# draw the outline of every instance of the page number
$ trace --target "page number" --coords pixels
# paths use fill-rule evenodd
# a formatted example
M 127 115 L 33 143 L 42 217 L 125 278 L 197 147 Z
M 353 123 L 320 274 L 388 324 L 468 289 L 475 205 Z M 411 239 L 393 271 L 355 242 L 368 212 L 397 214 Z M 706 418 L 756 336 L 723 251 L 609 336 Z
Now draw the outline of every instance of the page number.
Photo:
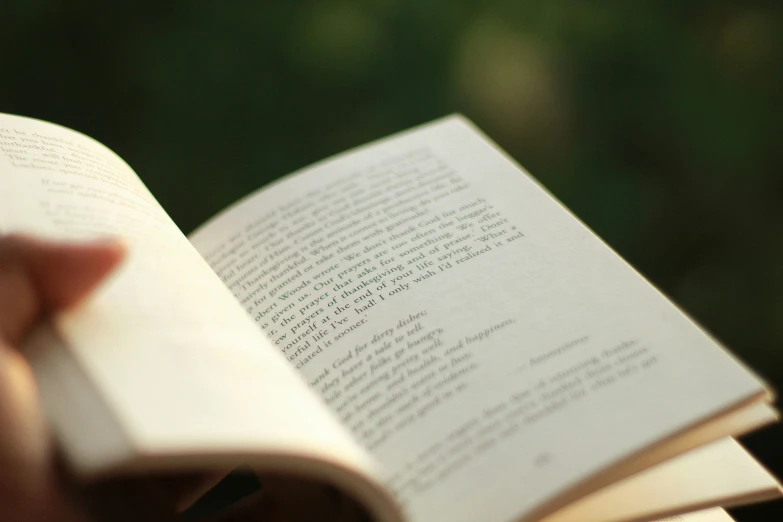
M 551 464 L 553 457 L 550 453 L 546 452 L 540 454 L 535 457 L 534 462 L 535 466 L 539 468 L 544 468 Z

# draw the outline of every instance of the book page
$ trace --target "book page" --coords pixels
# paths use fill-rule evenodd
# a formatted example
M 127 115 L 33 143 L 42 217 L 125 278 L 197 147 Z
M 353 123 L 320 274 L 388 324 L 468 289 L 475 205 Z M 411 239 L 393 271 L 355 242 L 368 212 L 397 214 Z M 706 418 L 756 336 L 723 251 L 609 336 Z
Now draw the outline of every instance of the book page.
M 324 161 L 242 200 L 189 236 L 254 321 L 356 436 L 386 468 L 386 482 L 406 504 L 413 520 L 500 521 L 532 517 L 543 505 L 578 486 L 598 472 L 651 445 L 765 393 L 763 386 L 466 121 L 455 116 Z
M 734 522 L 733 518 L 721 508 L 713 508 L 692 513 L 667 517 L 654 522 Z
M 279 463 L 287 455 L 297 456 L 299 469 L 306 468 L 301 461 L 309 459 L 372 476 L 375 464 L 308 388 L 253 323 L 128 166 L 102 145 L 71 130 L 31 119 L 0 114 L 0 230 L 55 238 L 83 240 L 108 236 L 120 237 L 128 246 L 128 258 L 118 272 L 86 303 L 61 315 L 56 321 L 57 329 L 126 438 L 128 454 L 117 454 L 117 445 L 104 440 L 86 448 L 94 453 L 73 464 L 84 473 L 99 473 L 130 461 L 180 456 L 179 464 L 216 455 L 274 455 Z M 106 434 L 82 432 L 81 437 L 72 437 L 75 444 Z M 240 465 L 227 458 L 222 466 Z M 79 433 L 79 426 L 72 426 L 68 433 Z
M 681 513 L 712 506 L 729 507 L 782 497 L 779 483 L 738 443 L 730 436 L 686 453 L 621 481 L 588 496 L 545 518 L 540 522 L 629 522 L 649 520 L 673 513 Z

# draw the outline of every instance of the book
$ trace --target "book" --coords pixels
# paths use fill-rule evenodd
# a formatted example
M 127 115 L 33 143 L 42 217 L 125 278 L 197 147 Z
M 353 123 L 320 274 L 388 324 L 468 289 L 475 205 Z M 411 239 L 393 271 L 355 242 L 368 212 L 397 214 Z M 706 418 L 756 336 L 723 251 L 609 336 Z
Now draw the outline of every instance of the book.
M 728 516 L 718 508 L 781 497 L 779 483 L 733 439 L 778 419 L 770 388 L 636 272 L 466 118 L 450 116 L 322 161 L 244 197 L 185 237 L 123 159 L 92 139 L 54 124 L 11 115 L 0 115 L 0 228 L 62 240 L 117 236 L 128 244 L 128 260 L 90 298 L 29 336 L 30 358 L 47 414 L 72 471 L 86 481 L 138 473 L 232 468 L 239 465 L 323 481 L 356 498 L 378 521 L 455 521 L 639 522 L 658 519 L 718 522 Z M 226 173 L 215 172 L 216 186 Z

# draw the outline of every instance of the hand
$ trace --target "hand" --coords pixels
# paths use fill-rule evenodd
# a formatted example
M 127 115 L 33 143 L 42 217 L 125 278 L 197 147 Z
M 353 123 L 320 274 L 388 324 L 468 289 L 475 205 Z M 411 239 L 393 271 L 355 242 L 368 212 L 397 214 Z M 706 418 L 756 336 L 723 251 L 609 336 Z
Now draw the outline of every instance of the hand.
M 124 257 L 123 247 L 114 241 L 79 245 L 56 244 L 14 236 L 0 236 L 0 521 L 70 521 L 83 520 L 81 509 L 66 492 L 53 465 L 52 448 L 37 400 L 34 381 L 28 365 L 16 347 L 34 324 L 46 316 L 76 304 L 90 292 Z
M 123 479 L 100 489 L 93 496 L 103 505 L 85 505 L 86 495 L 67 482 L 55 462 L 53 447 L 36 396 L 36 387 L 30 368 L 17 348 L 34 324 L 50 315 L 73 306 L 88 295 L 124 258 L 124 250 L 119 243 L 109 241 L 85 244 L 61 244 L 15 236 L 0 236 L 0 520 L 10 522 L 83 522 L 118 519 L 114 513 L 119 505 L 125 520 L 178 520 L 177 508 L 216 482 L 215 477 L 185 475 L 151 479 Z M 220 517 L 220 522 L 350 522 L 366 520 L 363 510 L 349 499 L 330 488 L 303 480 L 270 476 L 261 478 L 262 492 L 246 499 Z

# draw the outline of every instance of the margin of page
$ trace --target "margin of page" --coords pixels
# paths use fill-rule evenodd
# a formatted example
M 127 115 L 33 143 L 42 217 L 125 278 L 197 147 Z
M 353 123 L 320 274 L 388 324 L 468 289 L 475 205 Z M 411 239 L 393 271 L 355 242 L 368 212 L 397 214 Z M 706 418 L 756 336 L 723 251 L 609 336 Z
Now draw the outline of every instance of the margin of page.
M 705 335 L 740 367 L 756 379 L 764 390 L 763 401 L 773 404 L 777 398 L 777 393 L 771 385 L 755 371 L 694 319 L 691 315 L 681 308 L 676 302 L 650 281 L 621 255 L 599 235 L 568 208 L 554 194 L 470 120 L 459 114 L 442 119 L 454 119 L 466 126 L 486 143 L 523 173 L 541 190 L 566 213 L 588 231 L 606 248 L 610 251 L 638 276 L 641 280 L 673 306 L 696 328 Z M 429 125 L 439 124 L 442 120 L 436 120 Z
M 760 392 L 707 418 L 701 419 L 687 427 L 658 441 L 657 443 L 627 455 L 616 462 L 596 472 L 543 502 L 520 520 L 526 522 L 542 519 L 560 509 L 589 495 L 613 484 L 638 472 L 675 457 L 689 450 L 725 436 L 738 435 L 760 428 L 761 426 L 749 427 L 737 434 L 721 433 L 695 444 L 688 444 L 687 446 L 647 462 L 643 460 L 644 456 L 657 452 L 666 452 L 667 445 L 675 443 L 682 437 L 686 436 L 693 431 L 706 426 L 713 422 L 719 422 L 724 417 L 760 402 L 766 402 L 764 392 Z

